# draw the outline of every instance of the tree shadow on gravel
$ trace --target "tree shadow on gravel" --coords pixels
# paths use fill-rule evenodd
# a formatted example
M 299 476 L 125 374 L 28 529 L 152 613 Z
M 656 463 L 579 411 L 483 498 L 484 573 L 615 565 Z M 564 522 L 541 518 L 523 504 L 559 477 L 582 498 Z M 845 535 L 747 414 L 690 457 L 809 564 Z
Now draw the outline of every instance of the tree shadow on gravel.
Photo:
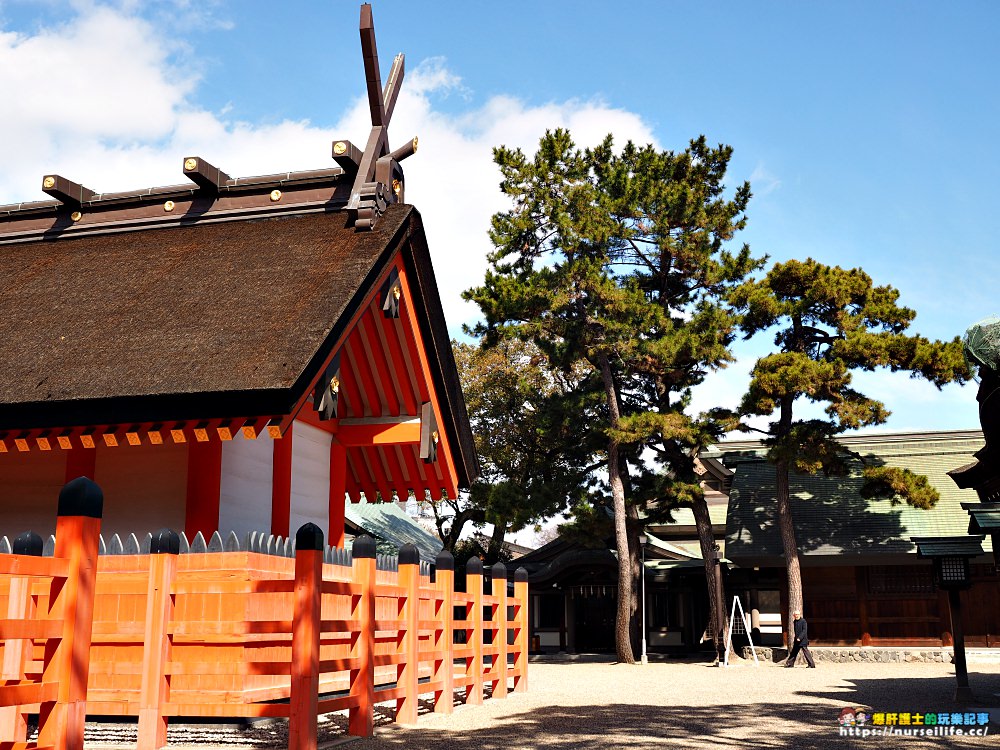
M 498 719 L 493 727 L 465 731 L 418 725 L 410 728 L 388 727 L 374 738 L 352 742 L 351 746 L 358 749 L 391 747 L 496 750 L 519 750 L 523 748 L 549 748 L 560 750 L 623 748 L 644 748 L 662 746 L 694 748 L 775 750 L 779 748 L 800 748 L 804 750 L 818 750 L 859 741 L 838 736 L 838 708 L 828 705 L 811 704 L 783 705 L 751 704 L 730 707 L 710 706 L 672 706 L 620 705 L 556 706 L 534 709 Z
M 904 677 L 861 679 L 846 679 L 850 687 L 820 691 L 798 691 L 798 695 L 842 701 L 847 705 L 867 706 L 879 711 L 943 710 L 947 709 L 957 711 L 967 707 L 1000 707 L 1000 673 L 977 673 L 970 669 L 969 680 L 974 697 L 972 703 L 960 703 L 955 701 L 956 681 L 954 677 Z M 999 712 L 992 718 L 995 722 L 1000 716 Z

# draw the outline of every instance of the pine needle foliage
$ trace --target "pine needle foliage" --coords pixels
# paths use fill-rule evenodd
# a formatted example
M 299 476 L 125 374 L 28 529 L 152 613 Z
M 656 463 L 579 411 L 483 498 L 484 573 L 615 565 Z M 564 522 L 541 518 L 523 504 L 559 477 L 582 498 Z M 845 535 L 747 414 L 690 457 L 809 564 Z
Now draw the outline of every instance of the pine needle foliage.
M 488 348 L 510 338 L 533 341 L 553 369 L 566 372 L 582 366 L 593 376 L 586 380 L 603 398 L 600 407 L 580 416 L 602 443 L 606 493 L 613 513 L 619 570 L 616 634 L 618 659 L 627 664 L 634 660 L 630 639 L 638 566 L 639 507 L 661 499 L 696 502 L 700 497 L 693 456 L 722 431 L 714 416 L 694 417 L 687 413 L 691 388 L 733 359 L 729 347 L 736 334 L 735 320 L 722 299 L 761 264 L 745 244 L 733 253 L 727 245 L 746 224 L 745 210 L 751 195 L 749 184 L 741 184 L 728 196 L 723 180 L 732 152 L 728 146 L 710 147 L 703 136 L 678 153 L 628 143 L 618 153 L 610 136 L 593 149 L 578 149 L 565 129 L 544 134 L 533 158 L 518 149 L 495 148 L 493 157 L 502 174 L 501 189 L 513 206 L 494 215 L 489 236 L 494 246 L 484 283 L 464 294 L 479 305 L 485 321 L 473 330 Z M 660 470 L 652 470 L 642 455 L 650 449 L 656 455 Z
M 929 380 L 939 388 L 950 382 L 965 382 L 972 376 L 965 362 L 958 337 L 946 343 L 907 333 L 916 312 L 899 304 L 899 292 L 891 286 L 877 286 L 865 271 L 826 265 L 810 258 L 775 264 L 764 277 L 745 282 L 734 289 L 728 297 L 740 316 L 740 327 L 746 339 L 773 328 L 776 351 L 759 359 L 751 372 L 751 381 L 739 409 L 741 415 L 774 416 L 766 431 L 767 458 L 776 466 L 778 517 L 785 553 L 789 587 L 789 624 L 792 611 L 803 609 L 801 581 L 788 487 L 789 472 L 846 475 L 850 454 L 836 438 L 846 431 L 885 423 L 890 415 L 884 404 L 852 387 L 853 372 L 883 369 Z M 924 477 L 899 468 L 866 466 L 864 496 L 881 497 L 923 508 L 933 507 L 939 497 Z M 795 406 L 806 400 L 824 405 L 825 418 L 795 419 Z

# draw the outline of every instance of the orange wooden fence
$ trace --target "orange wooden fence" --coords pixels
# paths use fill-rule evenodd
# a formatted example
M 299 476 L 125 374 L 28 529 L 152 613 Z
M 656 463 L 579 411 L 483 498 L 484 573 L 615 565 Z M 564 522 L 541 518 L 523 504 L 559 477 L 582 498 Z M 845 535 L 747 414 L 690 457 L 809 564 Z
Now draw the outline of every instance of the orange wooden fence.
M 150 540 L 150 554 L 99 555 L 100 489 L 82 478 L 68 484 L 61 495 L 54 558 L 40 557 L 41 539 L 20 536 L 13 554 L 0 554 L 0 609 L 6 605 L 7 619 L 1 621 L 3 684 L 0 688 L 0 748 L 82 748 L 85 715 L 137 717 L 139 750 L 163 747 L 171 717 L 288 717 L 290 750 L 315 749 L 318 714 L 347 709 L 350 734 L 369 736 L 374 730 L 374 704 L 394 701 L 397 722 L 415 723 L 421 695 L 432 701 L 435 712 L 450 713 L 458 690 L 467 704 L 481 704 L 486 683 L 496 699 L 527 688 L 527 575 L 518 569 L 511 594 L 504 565 L 493 566 L 489 593 L 485 592 L 482 564 L 474 558 L 466 568 L 466 592 L 455 591 L 454 559 L 445 551 L 436 558 L 434 576 L 421 566 L 416 547 L 403 546 L 394 570 L 378 564 L 372 538 L 355 539 L 351 565 L 324 563 L 323 531 L 308 523 L 296 534 L 294 559 L 246 551 L 180 554 L 180 540 L 174 532 L 164 529 Z M 26 714 L 39 713 L 38 742 L 26 743 Z

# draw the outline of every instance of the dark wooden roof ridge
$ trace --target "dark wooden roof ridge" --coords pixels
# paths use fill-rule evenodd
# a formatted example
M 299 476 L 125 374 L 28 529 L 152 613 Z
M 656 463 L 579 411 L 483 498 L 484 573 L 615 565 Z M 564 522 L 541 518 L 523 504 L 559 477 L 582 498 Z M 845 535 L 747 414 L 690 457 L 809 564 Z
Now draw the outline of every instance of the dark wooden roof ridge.
M 288 172 L 229 179 L 217 189 L 219 193 L 244 191 L 266 187 L 274 188 L 308 182 L 335 182 L 346 172 L 338 166 L 329 168 Z M 179 197 L 196 194 L 204 190 L 197 185 L 189 182 L 170 185 L 124 191 L 97 193 L 91 198 L 80 203 L 83 207 L 106 205 L 112 203 L 120 204 L 141 203 L 152 197 L 158 198 Z M 7 204 L 0 204 L 0 213 L 9 215 L 62 207 L 63 201 L 53 199 Z
M 104 234 L 156 226 L 183 225 L 323 211 L 342 210 L 350 198 L 350 175 L 340 167 L 228 179 L 212 191 L 192 183 L 163 186 L 123 192 L 99 193 L 77 204 L 68 204 L 58 200 L 27 202 L 0 206 L 0 245 L 35 241 L 39 239 L 53 240 L 88 234 Z M 275 199 L 272 195 L 275 190 L 281 195 Z M 75 210 L 79 212 L 78 219 L 73 219 Z

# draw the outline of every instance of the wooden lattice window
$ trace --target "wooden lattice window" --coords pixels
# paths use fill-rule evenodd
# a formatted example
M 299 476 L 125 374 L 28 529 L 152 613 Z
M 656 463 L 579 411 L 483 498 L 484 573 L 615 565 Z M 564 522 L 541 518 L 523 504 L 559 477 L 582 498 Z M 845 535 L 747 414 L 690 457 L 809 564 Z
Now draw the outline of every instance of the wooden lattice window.
M 868 591 L 869 595 L 892 594 L 933 594 L 936 590 L 931 566 L 922 567 L 908 566 L 871 566 L 868 570 Z

